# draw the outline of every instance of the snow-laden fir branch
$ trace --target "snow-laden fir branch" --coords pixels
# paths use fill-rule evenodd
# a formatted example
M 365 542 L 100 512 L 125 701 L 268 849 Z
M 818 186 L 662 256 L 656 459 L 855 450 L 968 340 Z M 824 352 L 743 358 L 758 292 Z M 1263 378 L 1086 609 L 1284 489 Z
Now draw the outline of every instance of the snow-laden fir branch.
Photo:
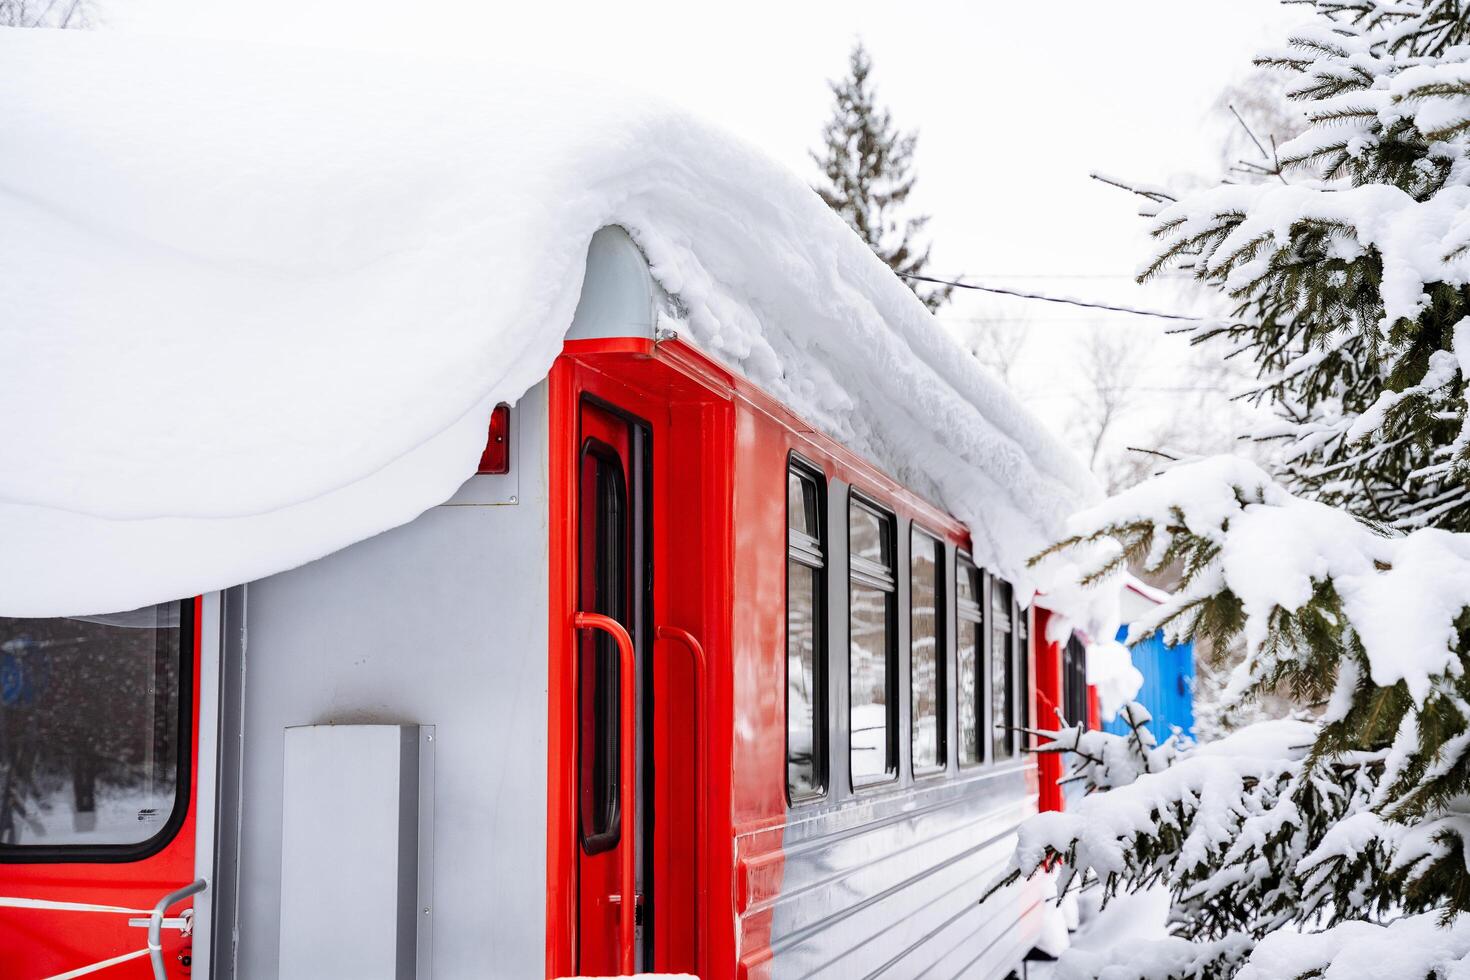
M 1422 912 L 1454 918 L 1470 910 L 1465 872 L 1470 774 L 1470 536 L 1427 527 L 1407 534 L 1390 534 L 1332 507 L 1293 496 L 1255 465 L 1229 456 L 1182 464 L 1073 518 L 1074 537 L 1058 546 L 1103 556 L 1089 571 L 1099 577 L 1129 562 L 1151 569 L 1179 563 L 1185 582 L 1150 618 L 1133 625 L 1131 640 L 1160 628 L 1171 636 L 1245 637 L 1247 657 L 1231 683 L 1238 697 L 1286 687 L 1304 702 L 1325 705 L 1318 722 L 1267 722 L 1188 752 L 1153 755 L 1152 739 L 1063 730 L 1049 733 L 1056 750 L 1081 752 L 1092 793 L 1065 813 L 1039 815 L 1022 828 L 1009 880 L 1062 862 L 1064 886 L 1080 875 L 1100 879 L 1107 894 L 1164 883 L 1174 895 L 1175 933 L 1183 939 L 1216 942 L 1243 935 L 1255 942 L 1279 930 Z M 1202 976 L 1227 975 L 1238 963 L 1214 959 Z M 1156 762 L 1179 759 L 1161 772 Z
M 1279 165 L 1177 200 L 1112 180 L 1144 196 L 1158 248 L 1140 278 L 1183 268 L 1235 305 L 1233 320 L 1202 325 L 1192 333 L 1196 343 L 1220 343 L 1255 360 L 1259 381 L 1244 397 L 1275 409 L 1279 424 L 1268 434 L 1289 487 L 1387 524 L 1470 529 L 1470 499 L 1445 500 L 1446 489 L 1466 480 L 1470 439 L 1466 434 L 1464 347 L 1455 347 L 1470 306 L 1470 76 L 1465 44 L 1470 35 L 1464 3 L 1441 0 L 1318 2 L 1319 19 L 1258 60 L 1293 77 L 1287 92 L 1311 123 L 1305 132 L 1274 149 Z M 1372 445 L 1396 444 L 1361 463 L 1350 481 L 1324 475 Z M 1281 167 L 1294 174 L 1287 185 L 1272 175 Z M 1451 447 L 1444 460 L 1432 458 L 1443 445 Z
M 1232 306 L 1232 317 L 1193 329 L 1194 343 L 1255 365 L 1256 385 L 1245 394 L 1275 416 L 1250 434 L 1271 448 L 1270 469 L 1230 457 L 1187 462 L 1072 519 L 1072 537 L 1052 549 L 1081 564 L 1088 582 L 1125 566 L 1182 569 L 1182 587 L 1132 632 L 1243 643 L 1245 658 L 1230 680 L 1230 698 L 1285 694 L 1315 715 L 1310 721 L 1263 722 L 1210 745 L 1151 757 L 1151 740 L 1062 730 L 1050 734 L 1058 750 L 1073 749 L 1089 793 L 1064 813 L 1039 815 L 1022 828 L 1009 879 L 1059 867 L 1068 886 L 1096 880 L 1107 895 L 1161 884 L 1171 892 L 1171 940 L 1113 955 L 1063 957 L 1064 977 L 1274 978 L 1363 976 L 1442 980 L 1470 975 L 1470 415 L 1470 4 L 1462 0 L 1308 0 L 1319 17 L 1258 61 L 1290 75 L 1287 92 L 1310 121 L 1305 132 L 1272 148 L 1287 184 L 1263 167 L 1178 199 L 1142 194 L 1156 246 L 1141 278 L 1183 268 Z

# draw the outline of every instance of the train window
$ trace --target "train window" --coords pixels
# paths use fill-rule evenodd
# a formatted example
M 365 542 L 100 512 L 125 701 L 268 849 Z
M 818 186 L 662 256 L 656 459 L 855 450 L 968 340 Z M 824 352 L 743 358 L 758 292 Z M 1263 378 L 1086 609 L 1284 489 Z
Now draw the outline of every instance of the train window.
M 45 619 L 0 619 L 0 861 L 138 859 L 156 851 L 174 835 L 187 805 L 195 602 L 190 600 L 109 615 Z
M 957 659 L 958 761 L 963 766 L 976 765 L 983 761 L 982 726 L 983 715 L 982 692 L 983 615 L 979 600 L 982 594 L 979 570 L 962 556 L 957 562 L 956 612 L 958 639 Z
M 788 794 L 792 802 L 823 796 L 826 784 L 826 677 L 823 636 L 825 581 L 825 557 L 823 480 L 813 471 L 794 463 L 788 471 L 787 648 L 787 771 Z
M 915 527 L 911 531 L 911 586 L 910 590 L 911 642 L 910 654 L 912 738 L 912 762 L 915 773 L 931 772 L 943 769 L 946 762 L 946 720 L 945 716 L 946 694 L 945 660 L 941 638 L 945 635 L 942 580 L 945 547 L 937 539 Z
M 860 500 L 854 499 L 850 519 L 850 547 L 852 557 L 865 563 L 878 574 L 892 576 L 893 566 L 893 549 L 892 518 L 871 508 Z
M 1016 754 L 1015 678 L 1012 635 L 1013 629 L 1012 587 L 998 578 L 992 581 L 992 600 L 990 613 L 991 635 L 991 689 L 992 757 L 996 761 Z
M 1074 633 L 1068 640 L 1062 652 L 1063 696 L 1063 714 L 1067 725 L 1088 724 L 1089 716 L 1089 702 L 1086 678 L 1086 649 Z
M 620 657 L 614 638 L 602 630 L 581 630 L 579 661 L 579 817 L 583 847 L 589 855 L 615 848 L 620 836 L 619 788 L 620 770 Z M 583 502 L 580 528 L 582 580 L 579 584 L 580 607 L 627 623 L 628 517 L 626 486 L 620 457 L 613 448 L 589 438 L 582 459 L 580 498 Z
M 894 518 L 853 496 L 849 508 L 850 752 L 851 775 L 855 786 L 889 780 L 897 776 L 896 619 L 896 581 L 894 571 Z

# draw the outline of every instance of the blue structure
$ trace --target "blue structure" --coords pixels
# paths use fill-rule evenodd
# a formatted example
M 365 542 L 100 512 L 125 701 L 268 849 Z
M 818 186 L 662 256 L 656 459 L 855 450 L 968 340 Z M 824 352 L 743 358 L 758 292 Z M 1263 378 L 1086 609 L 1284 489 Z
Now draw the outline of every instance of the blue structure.
M 1130 647 L 1133 663 L 1144 677 L 1143 686 L 1134 699 L 1149 711 L 1153 719 L 1150 728 L 1160 742 L 1167 738 L 1176 726 L 1192 738 L 1194 723 L 1193 698 L 1195 675 L 1194 651 L 1192 641 L 1172 646 L 1165 643 L 1161 634 L 1156 633 Z M 1120 716 L 1103 725 L 1104 730 L 1118 734 L 1127 734 L 1129 729 Z M 1117 638 L 1120 643 L 1126 640 L 1128 626 L 1119 629 Z

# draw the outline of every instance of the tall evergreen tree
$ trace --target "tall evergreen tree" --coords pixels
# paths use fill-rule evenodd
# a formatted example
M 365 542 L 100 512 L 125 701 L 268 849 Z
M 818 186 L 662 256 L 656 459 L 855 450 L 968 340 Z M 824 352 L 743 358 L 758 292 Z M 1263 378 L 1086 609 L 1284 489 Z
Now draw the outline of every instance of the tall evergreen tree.
M 829 83 L 835 101 L 832 118 L 823 127 L 823 148 L 811 154 L 826 180 L 814 189 L 896 273 L 902 276 L 924 274 L 930 255 L 930 245 L 917 242 L 930 217 L 901 215 L 915 182 L 912 168 L 917 132 L 901 133 L 894 124 L 889 109 L 879 107 L 870 77 L 873 64 L 864 46 L 859 41 L 850 52 L 847 77 Z M 904 279 L 930 310 L 936 310 L 949 299 L 952 287 Z
M 1057 548 L 1079 550 L 1099 577 L 1132 560 L 1153 568 L 1180 563 L 1184 584 L 1135 635 L 1162 627 L 1173 637 L 1245 638 L 1246 657 L 1230 685 L 1240 697 L 1280 690 L 1321 712 L 1315 722 L 1265 722 L 1176 760 L 1150 753 L 1151 741 L 1054 732 L 1061 749 L 1076 749 L 1098 793 L 1067 814 L 1046 815 L 1022 830 L 1013 876 L 1060 860 L 1071 874 L 1095 875 L 1111 890 L 1164 883 L 1173 891 L 1173 945 L 1128 952 L 1136 976 L 1273 978 L 1354 975 L 1440 980 L 1470 975 L 1470 435 L 1466 381 L 1470 371 L 1470 0 L 1307 0 L 1319 18 L 1260 62 L 1286 71 L 1312 126 L 1279 149 L 1279 164 L 1256 183 L 1232 181 L 1179 199 L 1146 188 L 1158 250 L 1147 275 L 1181 265 L 1233 304 L 1235 316 L 1200 328 L 1198 342 L 1257 365 L 1260 397 L 1274 405 L 1283 450 L 1271 474 L 1245 460 L 1223 457 L 1181 464 L 1074 519 L 1075 536 Z M 1072 975 L 1095 976 L 1110 965 L 1096 960 Z

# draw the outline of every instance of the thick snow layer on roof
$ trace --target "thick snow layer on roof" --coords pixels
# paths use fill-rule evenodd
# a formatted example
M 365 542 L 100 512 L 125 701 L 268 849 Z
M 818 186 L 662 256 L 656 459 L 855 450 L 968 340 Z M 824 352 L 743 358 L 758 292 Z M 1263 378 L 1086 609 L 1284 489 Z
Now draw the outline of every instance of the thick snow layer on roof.
M 800 180 L 748 145 L 685 113 L 586 79 L 325 51 L 0 28 L 0 365 L 0 614 L 34 616 L 113 611 L 248 581 L 313 559 L 407 521 L 448 497 L 476 466 L 492 405 L 517 398 L 546 374 L 574 314 L 590 236 L 609 223 L 627 227 L 688 317 L 676 326 L 692 341 L 971 524 L 978 558 L 1030 587 L 1023 561 L 1061 532 L 1064 516 L 1095 491 L 1083 469 L 1004 388 L 948 339 L 922 305 Z

